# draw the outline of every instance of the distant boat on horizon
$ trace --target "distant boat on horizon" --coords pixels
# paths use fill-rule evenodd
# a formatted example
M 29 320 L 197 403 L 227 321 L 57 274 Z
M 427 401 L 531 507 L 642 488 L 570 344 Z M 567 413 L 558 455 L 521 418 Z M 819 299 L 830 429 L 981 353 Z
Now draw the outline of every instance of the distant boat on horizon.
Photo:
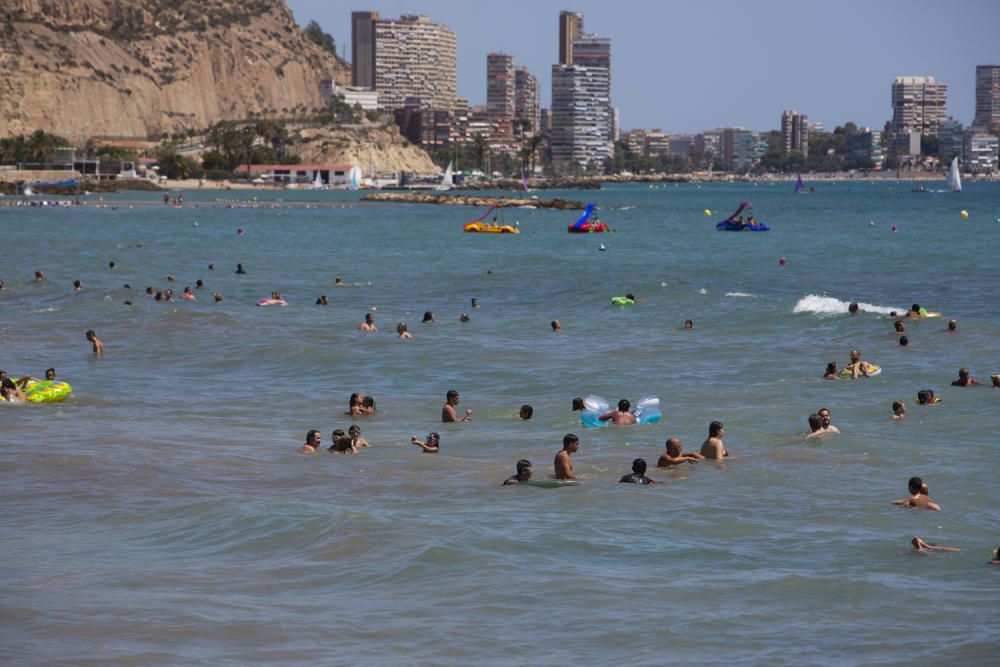
M 958 157 L 954 157 L 951 163 L 948 176 L 948 183 L 952 192 L 961 192 L 962 190 L 960 175 L 960 171 L 958 163 Z
M 450 161 L 443 175 L 441 184 L 435 187 L 434 190 L 439 191 L 443 191 L 450 190 L 454 185 L 453 162 Z

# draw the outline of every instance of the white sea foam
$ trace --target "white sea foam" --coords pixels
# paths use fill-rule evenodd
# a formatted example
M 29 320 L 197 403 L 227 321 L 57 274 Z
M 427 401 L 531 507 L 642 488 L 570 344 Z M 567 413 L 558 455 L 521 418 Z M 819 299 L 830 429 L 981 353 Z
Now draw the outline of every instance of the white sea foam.
M 702 288 L 698 290 L 699 295 L 700 294 L 707 294 L 708 292 L 706 288 Z
M 810 294 L 799 300 L 793 308 L 793 313 L 810 313 L 824 315 L 830 315 L 847 314 L 850 303 L 834 298 Z M 876 305 L 858 301 L 859 311 L 888 315 L 893 311 L 900 313 L 906 312 L 904 307 L 903 309 Z
M 759 296 L 754 294 L 742 292 L 728 292 L 724 295 L 728 297 L 752 298 L 756 298 Z

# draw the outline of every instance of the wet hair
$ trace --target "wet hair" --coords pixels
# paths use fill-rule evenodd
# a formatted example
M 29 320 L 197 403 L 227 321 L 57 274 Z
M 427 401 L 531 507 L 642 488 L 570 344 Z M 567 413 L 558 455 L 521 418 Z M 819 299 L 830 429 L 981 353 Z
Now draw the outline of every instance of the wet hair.
M 925 389 L 917 391 L 917 400 L 918 404 L 925 404 L 929 403 L 932 397 L 932 393 L 929 389 Z
M 929 487 L 925 481 L 921 486 L 920 494 L 922 495 L 929 496 Z
M 900 332 L 904 331 L 905 327 L 902 321 L 896 321 L 894 324 L 895 331 Z
M 561 326 L 560 322 L 557 320 L 552 320 L 550 323 L 552 330 L 557 330 L 562 327 Z
M 689 319 L 686 319 L 684 323 L 685 328 L 689 328 L 693 329 L 693 321 Z
M 620 411 L 627 412 L 630 407 L 630 402 L 626 399 L 621 399 L 618 403 L 618 408 Z
M 910 309 L 911 310 L 917 312 L 921 311 L 920 310 L 920 305 L 917 303 L 913 303 Z
M 109 264 L 109 269 L 113 269 L 116 267 L 116 263 L 114 261 L 110 261 Z
M 851 302 L 848 308 L 848 311 L 853 314 L 853 313 L 857 313 L 859 310 L 859 306 L 857 302 Z
M 75 288 L 79 288 L 82 287 L 82 283 L 78 278 L 76 281 L 75 279 L 73 284 Z
M 895 310 L 891 311 L 890 310 L 889 317 L 897 317 L 898 315 L 897 311 L 893 311 Z
M 198 279 L 196 282 L 196 287 L 199 288 L 203 288 L 204 284 L 202 279 Z
M 408 329 L 407 325 L 405 322 L 402 322 L 398 323 L 396 328 L 397 332 L 398 333 L 402 333 L 407 331 Z
M 96 332 L 92 329 L 91 329 L 87 331 L 85 335 L 88 340 L 92 337 L 96 337 Z
M 319 445 L 315 441 L 316 437 L 321 435 L 321 431 L 314 429 L 307 431 L 306 440 L 306 444 L 314 446 Z
M 580 397 L 575 397 L 572 401 L 572 411 L 581 410 L 585 410 L 585 405 L 583 399 Z
M 959 369 L 958 374 L 960 378 L 963 377 L 967 377 L 969 374 L 969 369 L 964 367 Z
M 352 408 L 357 405 L 361 405 L 361 395 L 356 392 L 350 395 L 349 400 L 349 408 Z
M 526 420 L 531 418 L 533 415 L 533 407 L 528 404 L 523 404 L 520 409 L 519 414 L 521 418 Z
M 529 469 L 533 467 L 530 461 L 526 459 L 519 459 L 516 464 L 516 469 L 519 473 L 526 469 Z
M 55 368 L 49 368 L 45 370 L 45 374 L 48 375 L 51 371 L 51 373 L 53 376 L 57 373 L 56 372 Z
M 892 408 L 893 412 L 898 412 L 900 408 L 904 405 L 902 401 L 897 400 L 892 402 Z
M 361 435 L 361 428 L 355 424 L 350 426 L 348 430 L 348 434 L 352 436 Z
M 426 443 L 429 444 L 434 443 L 432 444 L 438 445 L 440 441 L 440 435 L 436 432 L 432 432 L 427 435 L 426 439 Z
M 905 335 L 904 335 L 899 338 L 899 345 L 902 346 L 908 346 L 909 341 L 907 336 Z
M 468 322 L 470 319 L 469 315 L 466 313 L 462 313 L 459 318 L 461 322 Z
M 670 456 L 676 456 L 680 454 L 681 450 L 681 443 L 680 439 L 676 438 L 670 438 L 666 440 L 665 445 L 667 452 Z
M 627 299 L 629 299 L 633 301 L 635 301 L 635 297 L 633 294 L 629 293 L 628 293 L 625 295 Z
M 453 399 L 458 397 L 459 396 L 459 392 L 455 390 L 449 390 L 446 395 L 446 399 L 450 402 Z
M 644 475 L 647 469 L 647 464 L 644 459 L 640 458 L 636 458 L 632 463 L 632 468 L 633 472 L 642 475 Z
M 811 433 L 820 430 L 822 427 L 822 418 L 818 414 L 814 413 L 808 416 L 808 421 Z
M 579 438 L 575 434 L 569 433 L 564 436 L 563 441 L 563 447 L 565 448 L 573 443 L 579 442 Z
M 956 320 L 950 320 L 947 328 L 950 330 L 956 330 L 957 328 L 957 324 Z
M 370 313 L 366 313 L 365 316 L 365 321 L 367 322 L 371 322 L 373 319 L 373 315 Z
M 422 323 L 426 323 L 433 322 L 434 320 L 434 316 L 432 312 L 430 311 L 426 311 L 423 316 Z
M 919 477 L 911 477 L 908 482 L 908 490 L 913 494 L 919 494 L 923 485 L 923 480 Z
M 832 361 L 827 364 L 825 374 L 835 374 L 837 370 L 836 362 Z
M 145 291 L 146 294 L 151 295 L 155 292 L 151 286 L 148 286 Z
M 361 405 L 366 408 L 371 408 L 374 412 L 375 408 L 375 401 L 373 397 L 367 394 L 361 401 Z
M 712 421 L 709 426 L 709 437 L 717 437 L 719 433 L 723 430 L 723 424 L 718 421 Z

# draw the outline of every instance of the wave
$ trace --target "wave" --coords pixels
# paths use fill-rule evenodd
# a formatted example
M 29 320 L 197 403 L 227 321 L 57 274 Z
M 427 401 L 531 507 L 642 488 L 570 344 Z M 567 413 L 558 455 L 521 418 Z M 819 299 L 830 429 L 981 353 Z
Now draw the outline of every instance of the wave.
M 793 313 L 809 313 L 825 315 L 847 314 L 850 303 L 834 298 L 810 294 L 800 299 L 793 308 Z M 906 309 L 876 305 L 858 301 L 859 311 L 888 315 L 894 311 L 902 314 Z
M 727 297 L 733 297 L 754 298 L 758 298 L 758 295 L 742 292 L 728 292 L 724 294 Z

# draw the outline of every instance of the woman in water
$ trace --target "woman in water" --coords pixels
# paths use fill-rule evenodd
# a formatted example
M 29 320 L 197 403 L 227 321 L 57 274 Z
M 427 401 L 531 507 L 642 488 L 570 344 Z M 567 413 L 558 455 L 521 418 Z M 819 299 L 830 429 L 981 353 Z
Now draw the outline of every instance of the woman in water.
M 362 405 L 362 396 L 356 392 L 351 394 L 349 401 L 349 409 L 347 414 L 352 417 L 361 416 L 365 414 Z
M 805 439 L 809 439 L 823 436 L 828 432 L 823 428 L 822 419 L 819 414 L 814 413 L 809 415 L 808 420 L 808 424 L 811 431 L 804 436 Z
M 826 370 L 823 376 L 823 379 L 830 380 L 839 380 L 837 366 L 836 362 L 831 361 L 827 365 Z
M 440 439 L 439 434 L 435 432 L 430 432 L 425 441 L 421 441 L 415 436 L 411 436 L 411 444 L 421 447 L 423 453 L 439 453 L 439 443 Z

